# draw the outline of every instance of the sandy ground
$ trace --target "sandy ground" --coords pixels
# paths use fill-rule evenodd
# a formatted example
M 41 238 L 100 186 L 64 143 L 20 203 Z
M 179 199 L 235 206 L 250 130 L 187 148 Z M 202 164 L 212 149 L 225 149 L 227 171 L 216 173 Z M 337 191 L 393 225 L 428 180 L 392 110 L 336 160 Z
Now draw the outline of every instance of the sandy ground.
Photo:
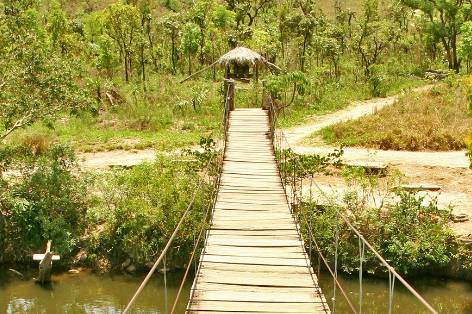
M 100 169 L 104 170 L 116 166 L 131 167 L 140 163 L 148 161 L 153 161 L 156 156 L 156 151 L 153 149 L 148 149 L 146 150 L 130 150 L 132 151 L 119 150 L 102 152 L 86 153 L 82 153 L 78 154 L 78 158 L 81 168 L 85 170 Z

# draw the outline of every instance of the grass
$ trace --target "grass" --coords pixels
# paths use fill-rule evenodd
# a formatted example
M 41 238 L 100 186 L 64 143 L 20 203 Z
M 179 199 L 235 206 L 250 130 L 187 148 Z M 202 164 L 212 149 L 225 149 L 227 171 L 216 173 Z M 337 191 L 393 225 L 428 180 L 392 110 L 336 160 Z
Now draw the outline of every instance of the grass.
M 319 88 L 323 89 L 320 99 L 303 101 L 296 103 L 282 112 L 279 122 L 279 126 L 285 128 L 306 123 L 314 115 L 320 115 L 336 111 L 345 108 L 355 101 L 360 101 L 372 98 L 369 84 L 361 80 L 357 81 L 348 78 L 325 84 Z M 399 76 L 388 84 L 387 89 L 386 96 L 391 96 L 400 93 L 401 91 L 427 84 L 427 82 L 416 77 L 412 76 Z
M 364 117 L 358 120 L 339 123 L 321 130 L 320 134 L 325 141 L 330 144 L 350 146 L 358 146 L 389 150 L 409 150 L 413 151 L 424 150 L 442 151 L 465 149 L 465 139 L 472 129 L 472 118 L 467 111 L 466 100 L 461 83 L 450 86 L 445 84 L 436 86 L 429 92 L 417 94 L 410 94 L 403 97 L 394 105 L 383 109 L 373 115 Z M 309 141 L 315 141 L 314 137 Z
M 64 115 L 50 126 L 38 123 L 15 133 L 8 139 L 12 143 L 25 143 L 33 148 L 36 144 L 56 142 L 66 143 L 70 145 L 77 151 L 85 152 L 121 149 L 135 149 L 154 148 L 158 150 L 171 150 L 182 147 L 186 147 L 198 144 L 200 137 L 211 135 L 215 137 L 219 136 L 222 113 L 221 98 L 218 91 L 221 84 L 208 81 L 195 81 L 182 84 L 178 84 L 179 77 L 163 75 L 155 75 L 148 81 L 146 92 L 137 84 L 114 83 L 115 88 L 118 92 L 114 106 L 107 103 L 102 104 L 98 114 L 84 113 L 77 116 Z M 202 103 L 196 103 L 195 110 L 192 101 L 200 94 L 204 95 Z

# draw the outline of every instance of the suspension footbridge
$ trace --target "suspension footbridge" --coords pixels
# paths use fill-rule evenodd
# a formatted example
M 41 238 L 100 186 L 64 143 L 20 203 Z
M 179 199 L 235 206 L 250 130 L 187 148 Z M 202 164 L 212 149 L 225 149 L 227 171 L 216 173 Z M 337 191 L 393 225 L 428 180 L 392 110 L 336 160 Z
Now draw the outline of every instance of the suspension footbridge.
M 218 161 L 219 175 L 214 183 L 217 192 L 205 216 L 210 227 L 203 224 L 195 241 L 193 250 L 170 313 L 177 313 L 177 304 L 195 259 L 201 249 L 200 257 L 185 312 L 190 314 L 261 313 L 336 313 L 337 295 L 343 298 L 352 313 L 362 313 L 364 301 L 362 281 L 366 249 L 376 258 L 388 275 L 388 299 L 385 313 L 393 313 L 395 282 L 399 282 L 431 313 L 438 313 L 379 253 L 363 236 L 340 209 L 336 207 L 335 249 L 334 263 L 323 255 L 323 251 L 316 239 L 316 233 L 307 217 L 296 209 L 304 202 L 303 181 L 297 177 L 297 169 L 306 172 L 298 157 L 287 158 L 286 150 L 290 148 L 282 131 L 275 132 L 277 113 L 271 100 L 269 110 L 257 108 L 236 109 L 226 100 L 224 119 L 224 152 L 222 160 Z M 338 279 L 338 263 L 339 227 L 340 223 L 347 227 L 359 243 L 359 286 L 357 303 L 351 300 L 350 292 L 346 292 Z M 196 194 L 201 187 L 200 185 L 153 266 L 131 299 L 123 313 L 129 313 L 134 303 L 159 265 L 163 263 L 164 277 L 166 268 L 165 258 L 188 214 L 192 210 Z M 321 261 L 332 278 L 333 288 L 329 304 L 319 286 L 317 277 L 312 268 L 312 251 L 318 254 L 318 274 Z M 302 238 L 299 224 L 303 224 L 305 232 Z M 316 182 L 310 182 L 310 186 L 316 186 Z
M 231 112 L 219 190 L 214 208 L 212 221 L 201 257 L 199 269 L 196 275 L 187 309 L 188 313 L 232 313 L 236 312 L 255 313 L 329 313 L 329 309 L 312 269 L 301 238 L 297 224 L 290 210 L 278 171 L 270 136 L 269 118 L 267 112 L 261 109 L 238 109 Z

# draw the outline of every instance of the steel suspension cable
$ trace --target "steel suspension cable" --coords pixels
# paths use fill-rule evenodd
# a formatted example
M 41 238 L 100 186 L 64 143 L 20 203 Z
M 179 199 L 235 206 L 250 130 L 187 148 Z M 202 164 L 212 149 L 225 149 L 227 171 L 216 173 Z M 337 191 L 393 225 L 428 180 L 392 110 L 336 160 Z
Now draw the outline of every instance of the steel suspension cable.
M 185 211 L 181 217 L 171 236 L 167 242 L 166 245 L 156 261 L 131 299 L 122 313 L 124 314 L 128 313 L 131 308 L 138 297 L 151 278 L 158 266 L 164 258 L 173 242 L 188 213 L 189 213 L 195 201 L 197 195 L 203 185 L 204 181 L 200 179 L 197 188 L 196 188 L 191 200 Z M 206 170 L 213 160 L 213 156 L 211 156 L 208 161 L 206 165 Z
M 348 226 L 364 243 L 374 254 L 380 261 L 392 274 L 396 278 L 433 314 L 437 314 L 437 312 L 416 290 L 398 273 L 396 271 L 378 252 L 363 236 L 351 223 L 347 217 L 341 213 L 338 214 Z M 332 201 L 329 198 L 319 185 L 314 181 L 315 186 L 320 192 L 323 197 L 330 202 Z M 288 148 L 292 151 L 289 143 L 284 132 L 280 129 L 280 138 L 284 140 Z M 277 120 L 277 115 L 273 107 L 273 103 L 271 101 L 271 112 Z M 294 158 L 299 164 L 301 168 L 305 173 L 306 171 L 298 158 Z M 394 285 L 392 284 L 391 298 L 390 303 L 392 302 L 393 298 L 393 289 Z M 335 264 L 335 273 L 337 276 L 337 269 Z M 282 144 L 278 147 L 281 148 Z
M 390 314 L 392 313 L 393 297 L 394 291 L 395 277 L 389 269 L 389 304 L 388 313 Z
M 192 252 L 183 277 L 180 285 L 175 299 L 172 307 L 171 314 L 175 312 L 176 307 L 182 291 L 190 270 L 190 266 L 192 265 L 192 261 L 196 261 L 194 258 L 200 243 L 205 231 L 205 224 L 202 224 L 202 228 L 201 228 L 197 238 L 194 242 L 194 248 Z M 218 178 L 215 183 L 213 191 L 214 195 L 213 195 L 211 204 L 207 208 L 204 218 L 204 222 L 207 222 L 209 219 L 209 215 L 212 209 L 214 208 L 216 199 L 218 186 L 219 186 L 221 172 L 219 169 L 219 174 Z M 197 272 L 197 268 L 195 268 L 195 275 Z
M 182 280 L 180 285 L 175 299 L 171 310 L 171 314 L 174 313 L 176 308 L 182 291 L 188 275 L 197 250 L 199 244 L 202 238 L 203 233 L 204 235 L 205 228 L 201 228 L 200 232 L 197 238 L 196 243 L 192 252 Z M 209 210 L 207 210 L 208 214 Z
M 359 269 L 359 313 L 361 314 L 362 313 L 363 295 L 363 264 L 365 252 L 365 243 L 360 239 L 362 238 L 358 238 L 359 254 L 359 264 L 360 262 Z
M 313 243 L 315 246 L 318 253 L 318 278 L 319 276 L 319 271 L 320 257 L 328 271 L 334 279 L 335 275 L 325 256 L 324 256 L 314 235 L 312 226 L 309 225 L 308 229 L 309 231 L 310 238 L 312 239 Z M 334 284 L 338 286 L 339 290 L 340 290 L 349 306 L 353 313 L 357 313 L 357 312 L 348 295 L 342 287 L 338 279 L 336 277 Z M 304 218 L 305 222 L 306 224 L 306 218 Z

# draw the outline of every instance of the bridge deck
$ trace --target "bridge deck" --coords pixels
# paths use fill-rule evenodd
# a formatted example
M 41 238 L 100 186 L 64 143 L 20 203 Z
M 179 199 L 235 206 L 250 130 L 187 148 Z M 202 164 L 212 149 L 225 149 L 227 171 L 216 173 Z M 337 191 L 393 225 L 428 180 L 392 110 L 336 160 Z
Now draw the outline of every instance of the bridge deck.
M 271 141 L 268 135 L 269 129 L 269 120 L 266 112 L 261 109 L 238 109 L 231 112 L 227 137 L 227 143 L 219 193 L 214 210 L 212 223 L 200 261 L 200 266 L 193 285 L 187 313 L 317 313 L 329 313 L 329 309 L 312 270 L 294 219 L 290 212 L 278 172 Z

